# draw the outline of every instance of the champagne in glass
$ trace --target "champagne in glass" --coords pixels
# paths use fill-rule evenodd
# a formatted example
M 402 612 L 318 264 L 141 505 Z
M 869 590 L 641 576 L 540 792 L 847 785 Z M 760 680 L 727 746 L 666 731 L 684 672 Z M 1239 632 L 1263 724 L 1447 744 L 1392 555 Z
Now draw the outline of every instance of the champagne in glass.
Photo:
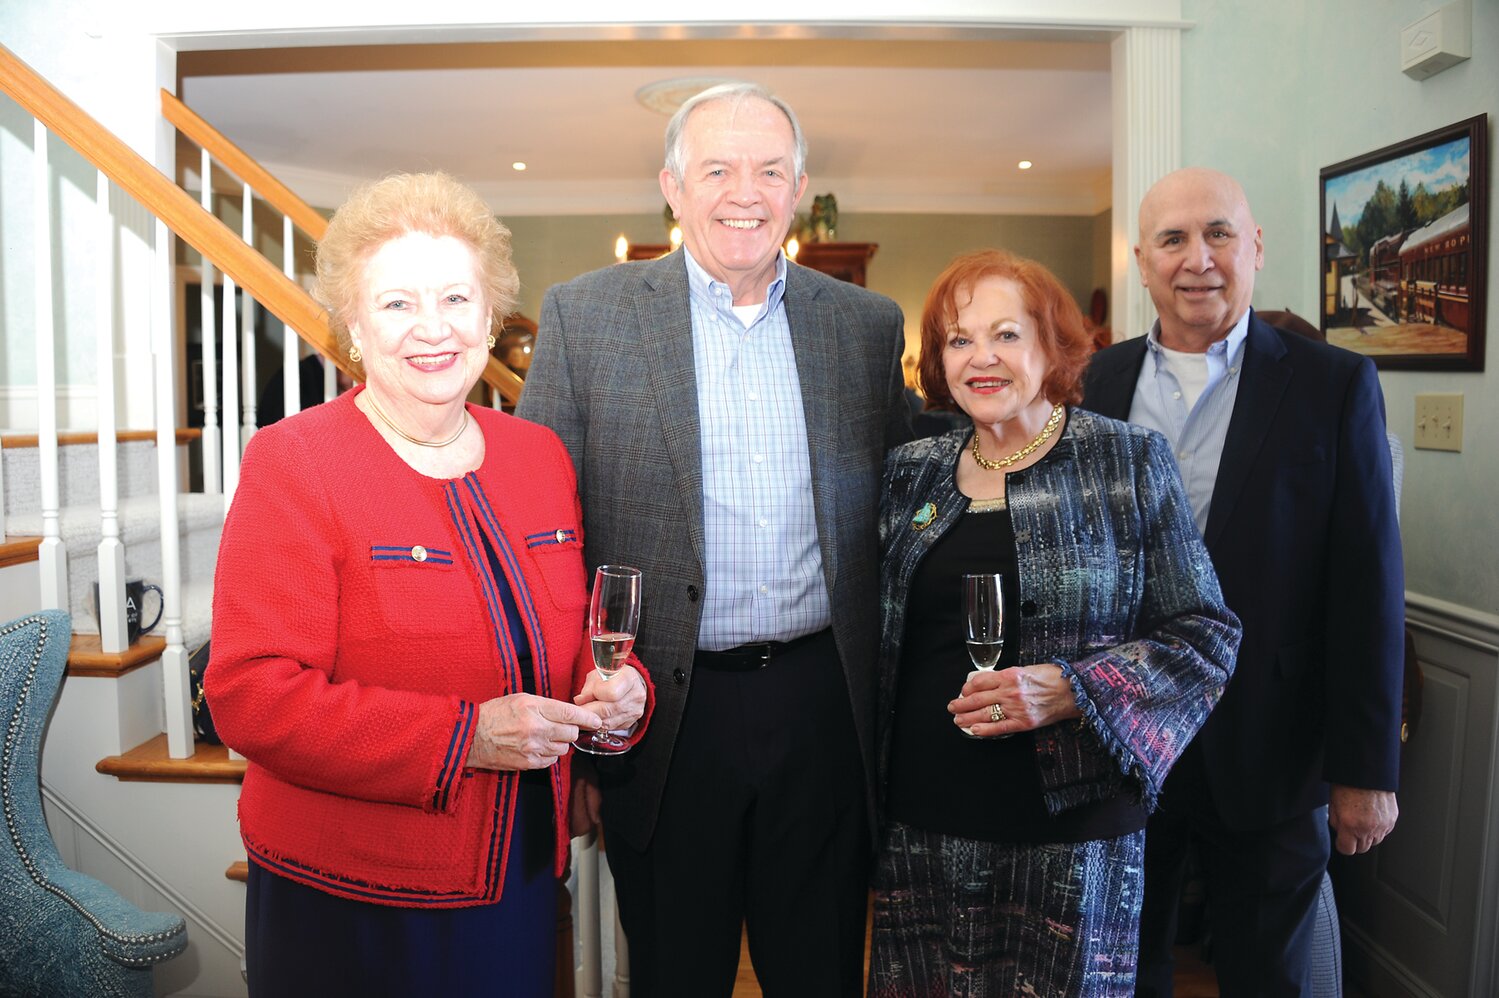
M 1001 574 L 965 574 L 963 578 L 963 592 L 965 623 L 965 636 L 968 653 L 975 671 L 992 671 L 1000 659 L 1004 641 L 1004 613 Z M 972 734 L 968 729 L 962 729 L 965 734 Z
M 1004 616 L 1002 592 L 1002 576 L 998 574 L 966 574 L 964 578 L 964 598 L 967 650 L 976 671 L 990 671 L 994 669 L 1002 653 Z
M 595 668 L 604 680 L 608 681 L 624 667 L 636 636 L 641 602 L 641 570 L 632 567 L 603 565 L 596 570 L 588 617 L 588 629 Z M 634 731 L 632 727 L 617 731 L 603 730 L 581 734 L 574 745 L 579 750 L 593 754 L 616 754 L 628 750 L 627 739 Z
M 595 666 L 598 671 L 606 680 L 611 678 L 624 666 L 633 645 L 634 635 L 618 631 L 609 631 L 591 635 L 592 654 Z

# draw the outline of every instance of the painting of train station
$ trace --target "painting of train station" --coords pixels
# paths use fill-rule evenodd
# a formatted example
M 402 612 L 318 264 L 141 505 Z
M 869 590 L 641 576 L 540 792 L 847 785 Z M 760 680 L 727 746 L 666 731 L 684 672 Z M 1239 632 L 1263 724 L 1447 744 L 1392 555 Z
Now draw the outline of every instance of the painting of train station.
M 1482 369 L 1487 171 L 1483 169 L 1487 133 L 1485 115 L 1322 171 L 1323 232 L 1321 325 L 1329 342 L 1370 356 L 1382 367 Z

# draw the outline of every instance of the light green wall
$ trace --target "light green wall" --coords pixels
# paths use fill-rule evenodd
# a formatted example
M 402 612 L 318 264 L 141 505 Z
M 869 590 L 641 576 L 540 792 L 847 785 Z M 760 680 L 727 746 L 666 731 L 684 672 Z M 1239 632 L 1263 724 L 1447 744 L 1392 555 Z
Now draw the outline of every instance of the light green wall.
M 542 298 L 550 286 L 614 263 L 614 244 L 620 234 L 635 244 L 657 244 L 667 242 L 662 216 L 627 214 L 598 216 L 500 216 L 512 233 L 513 257 L 521 279 L 519 311 L 533 320 L 539 319 Z
M 1197 25 L 1182 40 L 1182 162 L 1224 169 L 1241 179 L 1265 236 L 1266 264 L 1257 284 L 1254 305 L 1315 316 L 1318 302 L 1318 179 L 1320 168 L 1480 113 L 1489 113 L 1491 151 L 1494 116 L 1499 112 L 1499 3 L 1477 0 L 1472 5 L 1472 59 L 1420 83 L 1399 72 L 1399 30 L 1442 5 L 1441 0 L 1258 0 L 1183 0 L 1183 18 Z M 1499 522 L 1492 489 L 1499 480 L 1499 449 L 1493 429 L 1499 420 L 1499 258 L 1490 235 L 1486 321 L 1490 344 L 1487 373 L 1381 372 L 1390 425 L 1407 451 L 1401 520 L 1408 589 L 1490 613 L 1499 612 Z M 1458 454 L 1413 449 L 1414 395 L 1419 392 L 1461 392 L 1464 396 L 1464 451 Z
M 867 286 L 898 301 L 905 314 L 909 341 L 913 344 L 925 295 L 934 278 L 958 254 L 978 248 L 1001 247 L 1038 260 L 1052 268 L 1085 309 L 1093 287 L 1107 285 L 1097 277 L 1096 223 L 1090 217 L 876 214 L 841 213 L 838 234 L 839 240 L 880 244 L 868 272 Z M 613 243 L 620 233 L 637 244 L 665 241 L 661 216 L 621 215 L 607 216 L 514 217 L 505 219 L 513 234 L 514 256 L 522 281 L 520 312 L 538 319 L 542 297 L 549 286 L 613 262 Z M 1107 226 L 1105 222 L 1103 254 L 1107 258 Z
M 1094 217 L 1092 221 L 1092 245 L 1093 249 L 1092 272 L 1093 287 L 1100 288 L 1109 293 L 1112 286 L 1112 210 L 1107 210 Z M 1114 303 L 1109 299 L 1109 307 L 1104 319 L 1104 325 L 1109 325 Z M 1089 301 L 1085 298 L 1082 302 L 1086 312 Z

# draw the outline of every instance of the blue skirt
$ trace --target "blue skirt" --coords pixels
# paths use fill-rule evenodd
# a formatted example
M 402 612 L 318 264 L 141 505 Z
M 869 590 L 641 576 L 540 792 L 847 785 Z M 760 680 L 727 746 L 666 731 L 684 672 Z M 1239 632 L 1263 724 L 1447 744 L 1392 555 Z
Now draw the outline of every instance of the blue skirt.
M 337 897 L 284 878 L 250 861 L 247 898 L 246 960 L 250 998 L 325 998 L 338 995 L 383 996 L 514 996 L 518 998 L 548 998 L 554 993 L 557 881 L 552 871 L 554 838 L 551 794 L 546 782 L 521 781 L 501 900 L 491 905 L 435 910 L 381 906 Z

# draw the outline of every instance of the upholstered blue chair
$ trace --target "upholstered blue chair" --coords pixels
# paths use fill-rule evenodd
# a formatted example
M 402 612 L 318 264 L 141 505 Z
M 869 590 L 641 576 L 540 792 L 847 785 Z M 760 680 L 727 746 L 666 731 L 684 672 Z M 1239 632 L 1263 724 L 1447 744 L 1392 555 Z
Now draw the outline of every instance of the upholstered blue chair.
M 153 993 L 152 965 L 181 954 L 188 944 L 185 922 L 179 915 L 142 912 L 103 883 L 64 867 L 44 820 L 39 783 L 39 763 L 45 726 L 61 687 L 71 636 L 70 618 L 62 611 L 41 611 L 0 626 L 0 722 L 4 731 L 3 754 L 0 758 L 0 802 L 3 806 L 4 832 L 0 837 L 0 994 L 39 998 L 89 996 L 149 996 Z

